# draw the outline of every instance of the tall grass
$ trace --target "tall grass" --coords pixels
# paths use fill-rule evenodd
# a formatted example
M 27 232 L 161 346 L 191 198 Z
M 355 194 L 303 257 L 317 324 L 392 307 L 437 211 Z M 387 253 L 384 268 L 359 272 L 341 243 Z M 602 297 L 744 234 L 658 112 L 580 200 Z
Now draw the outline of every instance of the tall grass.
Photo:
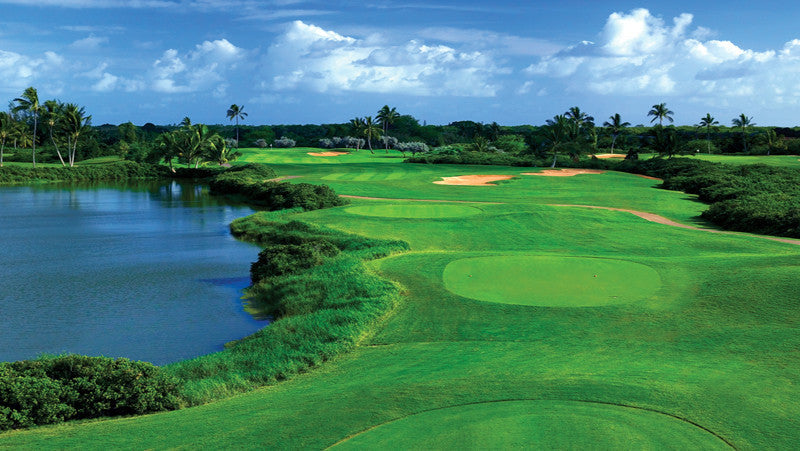
M 184 382 L 182 395 L 188 404 L 197 405 L 284 380 L 292 375 L 304 372 L 353 348 L 372 326 L 392 308 L 398 300 L 399 290 L 395 284 L 380 277 L 367 268 L 364 261 L 408 249 L 405 242 L 368 239 L 358 236 L 312 226 L 296 221 L 289 222 L 268 220 L 270 214 L 258 213 L 234 222 L 232 229 L 237 236 L 269 246 L 299 246 L 324 240 L 341 251 L 334 257 L 326 257 L 317 265 L 262 278 L 248 290 L 251 311 L 268 315 L 275 315 L 273 323 L 256 333 L 230 344 L 225 351 L 173 364 L 165 368 Z

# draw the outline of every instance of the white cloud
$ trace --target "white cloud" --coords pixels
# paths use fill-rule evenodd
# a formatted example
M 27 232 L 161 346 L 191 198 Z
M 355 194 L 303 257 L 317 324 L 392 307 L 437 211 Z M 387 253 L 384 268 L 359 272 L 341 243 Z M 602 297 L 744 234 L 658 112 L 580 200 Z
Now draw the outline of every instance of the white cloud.
M 40 57 L 33 57 L 13 52 L 0 50 L 0 77 L 3 81 L 3 86 L 2 90 L 6 92 L 15 92 L 39 82 L 51 82 L 54 75 L 59 74 L 65 63 L 64 58 L 55 52 L 47 51 Z
M 401 45 L 391 45 L 381 44 L 381 39 L 374 37 L 365 40 L 346 36 L 295 20 L 288 28 L 269 48 L 264 64 L 274 69 L 270 87 L 277 89 L 309 88 L 318 92 L 341 92 L 346 91 L 388 93 L 398 92 L 416 95 L 494 96 L 499 88 L 491 81 L 495 75 L 508 72 L 496 66 L 490 55 L 479 51 L 465 52 L 443 45 L 430 45 L 414 40 Z
M 95 50 L 100 47 L 100 45 L 108 43 L 109 39 L 106 37 L 97 37 L 93 35 L 88 36 L 88 37 L 74 41 L 69 47 L 76 50 L 87 51 L 91 51 Z
M 186 54 L 181 56 L 176 49 L 168 49 L 153 64 L 149 74 L 152 89 L 158 92 L 169 93 L 182 93 L 209 90 L 214 92 L 218 95 L 223 95 L 227 85 L 224 81 L 227 73 L 236 68 L 239 59 L 245 55 L 245 51 L 224 39 L 210 41 L 205 41 Z
M 708 39 L 712 34 L 708 29 L 701 27 L 692 28 L 693 15 L 683 14 L 673 19 L 669 25 L 645 9 L 637 9 L 627 13 L 614 13 L 610 15 L 596 43 L 584 42 L 539 59 L 524 71 L 534 77 L 545 76 L 562 80 L 568 89 L 577 92 L 588 90 L 598 94 L 665 95 L 689 96 L 693 98 L 719 98 L 750 96 L 762 102 L 774 101 L 792 103 L 800 103 L 800 92 L 795 81 L 800 70 L 800 40 L 796 39 L 786 43 L 782 49 L 759 52 L 742 48 L 727 40 Z

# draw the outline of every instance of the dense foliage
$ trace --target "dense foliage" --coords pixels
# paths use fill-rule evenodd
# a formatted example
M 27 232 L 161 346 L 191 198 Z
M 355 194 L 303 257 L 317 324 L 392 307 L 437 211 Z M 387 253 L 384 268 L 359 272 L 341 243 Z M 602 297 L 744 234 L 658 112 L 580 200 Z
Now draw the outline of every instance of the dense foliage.
M 161 168 L 153 165 L 136 163 L 130 160 L 102 165 L 90 165 L 70 168 L 56 167 L 39 167 L 7 166 L 0 169 L 0 184 L 63 181 L 114 181 L 138 178 L 155 178 L 164 176 L 166 172 Z
M 34 360 L 0 363 L 0 430 L 19 428 L 42 424 L 49 424 L 68 420 L 144 413 L 176 409 L 179 405 L 178 380 L 165 374 L 161 369 L 149 363 L 120 359 L 74 355 L 66 355 L 55 357 L 44 357 Z
M 275 177 L 275 173 L 267 167 L 253 164 L 233 168 L 213 178 L 209 183 L 210 189 L 213 194 L 235 195 L 245 198 L 247 202 L 274 210 L 279 210 L 297 207 L 307 210 L 312 210 L 343 205 L 348 202 L 341 198 L 327 185 L 314 185 L 306 183 L 295 184 L 275 181 L 270 181 Z
M 620 169 L 635 169 L 634 171 L 664 178 L 663 188 L 683 191 L 697 195 L 700 200 L 711 204 L 702 217 L 726 229 L 747 232 L 800 238 L 800 171 L 796 169 L 757 165 L 738 166 L 687 159 L 660 160 L 656 159 L 638 162 L 632 166 L 621 165 Z
M 398 298 L 399 290 L 394 284 L 373 274 L 363 262 L 409 248 L 405 242 L 367 239 L 359 236 L 317 227 L 295 221 L 287 222 L 273 219 L 267 211 L 234 221 L 230 228 L 237 237 L 261 243 L 265 248 L 252 268 L 253 285 L 248 291 L 251 312 L 275 318 L 271 325 L 250 336 L 231 344 L 225 351 L 174 364 L 169 369 L 185 383 L 184 397 L 192 404 L 204 403 L 221 397 L 285 379 L 293 374 L 300 373 L 350 349 L 360 340 L 371 325 L 388 312 Z

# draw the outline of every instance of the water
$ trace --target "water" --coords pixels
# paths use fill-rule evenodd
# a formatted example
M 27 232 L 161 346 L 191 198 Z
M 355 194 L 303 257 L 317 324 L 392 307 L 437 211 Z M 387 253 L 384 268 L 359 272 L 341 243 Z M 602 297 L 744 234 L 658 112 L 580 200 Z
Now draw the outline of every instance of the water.
M 252 210 L 207 195 L 200 187 L 191 184 L 138 182 L 115 185 L 71 186 L 0 187 L 0 362 L 66 352 L 129 358 L 163 364 L 222 350 L 225 342 L 241 338 L 267 325 L 245 313 L 240 296 L 249 282 L 249 264 L 256 259 L 260 248 L 231 238 L 228 226 L 233 219 L 250 214 Z

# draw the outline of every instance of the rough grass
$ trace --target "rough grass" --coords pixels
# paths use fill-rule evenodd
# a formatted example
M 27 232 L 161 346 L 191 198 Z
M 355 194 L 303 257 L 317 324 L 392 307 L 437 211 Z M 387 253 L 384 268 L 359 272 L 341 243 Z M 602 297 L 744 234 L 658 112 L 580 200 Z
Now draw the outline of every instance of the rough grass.
M 747 236 L 724 235 L 654 224 L 624 212 L 550 207 L 555 203 L 592 204 L 653 212 L 681 222 L 702 223 L 697 216 L 705 207 L 692 196 L 652 188 L 657 182 L 614 172 L 580 178 L 522 177 L 493 188 L 432 185 L 438 177 L 471 173 L 498 173 L 498 168 L 402 165 L 419 168 L 401 180 L 379 179 L 397 170 L 390 163 L 300 164 L 288 159 L 275 167 L 279 175 L 304 175 L 304 181 L 320 180 L 333 172 L 374 173 L 370 180 L 354 181 L 349 176 L 329 183 L 338 193 L 400 198 L 499 201 L 501 205 L 476 205 L 481 215 L 436 219 L 355 215 L 339 208 L 292 214 L 290 218 L 379 239 L 401 239 L 409 242 L 412 252 L 368 263 L 363 270 L 398 282 L 402 287 L 402 302 L 349 352 L 281 384 L 196 408 L 142 417 L 58 426 L 0 435 L 0 446 L 32 448 L 104 447 L 109 448 L 221 447 L 250 448 L 324 448 L 371 428 L 438 409 L 515 399 L 548 400 L 562 407 L 578 400 L 621 405 L 690 422 L 715 433 L 739 449 L 794 449 L 800 441 L 800 404 L 799 305 L 800 247 Z M 663 287 L 639 302 L 602 307 L 556 308 L 483 302 L 448 292 L 441 277 L 448 264 L 460 259 L 513 253 L 558 257 L 601 257 L 633 261 L 657 268 Z M 626 434 L 611 427 L 591 429 L 577 426 L 558 434 L 563 444 L 610 443 Z M 643 413 L 627 419 L 643 441 L 687 437 Z M 493 425 L 482 439 L 499 445 L 516 426 L 502 427 L 505 413 L 488 409 L 475 414 Z M 455 437 L 466 425 L 458 421 L 416 438 Z M 355 200 L 352 206 L 391 205 L 392 201 Z M 488 443 L 475 440 L 458 442 L 463 448 Z M 563 415 L 578 416 L 577 408 Z M 604 413 L 597 419 L 611 421 Z

